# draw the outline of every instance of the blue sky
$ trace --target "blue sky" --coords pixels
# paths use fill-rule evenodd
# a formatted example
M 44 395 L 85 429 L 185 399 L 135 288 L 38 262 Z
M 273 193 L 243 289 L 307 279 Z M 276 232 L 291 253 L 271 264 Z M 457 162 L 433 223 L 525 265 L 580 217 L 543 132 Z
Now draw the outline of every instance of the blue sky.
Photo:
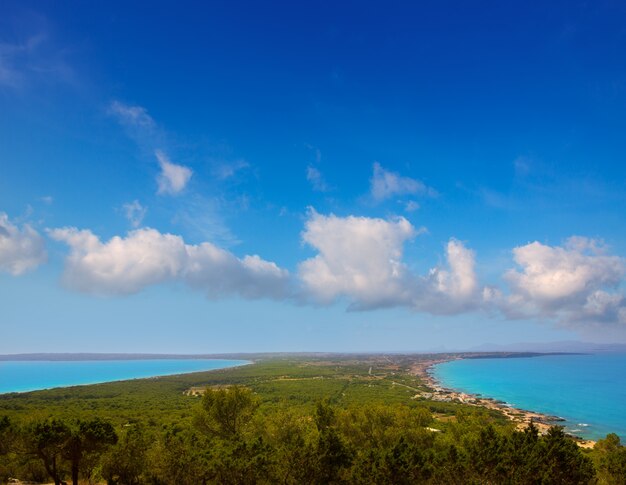
M 465 5 L 460 2 L 311 2 L 105 3 L 4 1 L 0 11 L 0 352 L 76 351 L 133 352 L 338 351 L 456 349 L 482 344 L 574 340 L 626 342 L 626 136 L 626 8 L 622 2 L 481 2 Z

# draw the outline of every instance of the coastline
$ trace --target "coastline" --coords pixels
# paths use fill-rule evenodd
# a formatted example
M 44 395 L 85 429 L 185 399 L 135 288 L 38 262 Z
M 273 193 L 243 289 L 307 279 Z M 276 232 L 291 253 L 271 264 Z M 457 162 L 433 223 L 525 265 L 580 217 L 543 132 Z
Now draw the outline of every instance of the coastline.
M 468 357 L 458 356 L 448 356 L 415 363 L 410 371 L 421 380 L 428 389 L 427 393 L 421 393 L 421 397 L 436 401 L 457 402 L 472 406 L 481 407 L 499 412 L 516 425 L 516 430 L 525 430 L 531 422 L 536 426 L 541 434 L 545 434 L 552 426 L 558 425 L 565 420 L 559 417 L 514 407 L 502 401 L 489 397 L 464 392 L 446 387 L 433 376 L 433 369 L 436 365 L 455 360 L 462 360 Z M 586 439 L 567 433 L 581 448 L 593 448 L 596 442 L 592 440 Z
M 227 366 L 207 369 L 203 369 L 169 372 L 131 377 L 114 378 L 110 379 L 85 382 L 79 382 L 56 385 L 18 390 L 4 391 L 0 390 L 0 396 L 12 394 L 21 394 L 58 389 L 66 389 L 78 387 L 98 385 L 119 382 L 142 380 L 150 380 L 198 373 L 211 372 L 254 364 L 254 360 L 235 359 L 231 360 L 226 359 L 204 358 L 206 359 L 195 359 L 201 361 L 222 361 L 237 362 Z M 110 362 L 126 362 L 126 360 L 114 359 L 107 360 L 103 359 L 97 359 L 95 360 L 79 360 L 57 361 L 56 362 L 78 363 L 93 362 L 97 363 Z M 43 362 L 36 360 L 31 361 L 23 360 L 18 360 L 14 361 L 2 361 L 1 363 L 13 362 L 17 363 L 36 362 Z M 138 360 L 176 360 L 174 359 L 129 359 L 128 362 L 135 362 Z M 179 359 L 182 360 L 192 360 L 190 359 Z

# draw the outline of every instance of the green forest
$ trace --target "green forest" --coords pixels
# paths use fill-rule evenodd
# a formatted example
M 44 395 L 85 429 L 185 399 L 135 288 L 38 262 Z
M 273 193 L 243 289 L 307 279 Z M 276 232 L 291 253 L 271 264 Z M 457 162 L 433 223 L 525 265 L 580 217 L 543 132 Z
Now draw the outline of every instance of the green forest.
M 296 484 L 398 484 L 421 483 L 444 484 L 626 484 L 626 450 L 616 435 L 609 435 L 590 449 L 583 449 L 558 426 L 541 435 L 534 425 L 522 431 L 496 411 L 454 402 L 431 401 L 417 395 L 427 387 L 409 371 L 418 357 L 345 356 L 341 357 L 279 357 L 258 359 L 253 365 L 208 372 L 15 394 L 0 395 L 0 483 L 16 480 L 45 483 L 144 485 L 148 484 L 244 484 L 267 483 Z

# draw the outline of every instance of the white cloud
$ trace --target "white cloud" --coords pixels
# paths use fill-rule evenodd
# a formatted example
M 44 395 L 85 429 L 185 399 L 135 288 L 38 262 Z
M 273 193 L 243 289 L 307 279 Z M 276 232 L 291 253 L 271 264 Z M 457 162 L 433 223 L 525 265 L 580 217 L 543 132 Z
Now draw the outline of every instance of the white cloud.
M 189 260 L 184 276 L 185 281 L 193 287 L 201 289 L 211 298 L 234 294 L 238 294 L 246 298 L 261 298 L 266 297 L 278 299 L 288 297 L 288 287 L 289 275 L 287 271 L 280 268 L 273 262 L 264 261 L 258 255 L 246 256 L 241 259 L 236 258 L 233 254 L 209 243 L 204 243 L 200 245 L 188 247 Z
M 626 297 L 619 288 L 626 274 L 626 259 L 606 254 L 606 249 L 599 241 L 578 237 L 569 238 L 563 247 L 552 247 L 536 242 L 513 249 L 514 259 L 521 269 L 509 270 L 504 277 L 511 289 L 507 295 L 498 287 L 481 285 L 476 272 L 476 257 L 473 251 L 454 238 L 449 240 L 445 248 L 446 262 L 433 268 L 424 276 L 414 273 L 403 259 L 403 246 L 419 232 L 404 218 L 387 220 L 363 217 L 350 217 L 325 216 L 311 210 L 302 235 L 303 241 L 318 251 L 317 255 L 300 263 L 298 271 L 304 298 L 327 304 L 342 298 L 348 301 L 350 307 L 362 310 L 391 306 L 403 306 L 422 312 L 434 314 L 455 314 L 480 310 L 491 312 L 501 310 L 508 318 L 528 318 L 556 321 L 560 324 L 583 328 L 590 325 L 626 324 Z
M 330 189 L 324 178 L 320 170 L 310 164 L 307 168 L 306 175 L 307 179 L 311 184 L 313 190 L 320 192 L 326 192 Z
M 182 238 L 169 234 L 162 234 L 152 229 L 140 229 L 132 232 L 125 238 L 116 236 L 104 244 L 90 230 L 79 230 L 75 228 L 63 228 L 50 230 L 49 234 L 53 239 L 66 243 L 71 249 L 65 265 L 64 281 L 70 288 L 86 292 L 101 294 L 128 294 L 135 293 L 149 285 L 160 283 L 176 278 L 181 272 L 184 266 L 186 257 L 186 249 Z
M 115 116 L 122 125 L 138 127 L 151 130 L 156 127 L 156 123 L 145 108 L 140 106 L 133 106 L 125 104 L 119 101 L 113 101 L 109 108 L 109 112 Z
M 570 238 L 563 247 L 546 245 L 536 242 L 515 248 L 513 252 L 515 262 L 521 267 L 521 271 L 511 270 L 506 274 L 506 278 L 516 294 L 545 308 L 561 304 L 606 286 L 615 286 L 621 281 L 625 272 L 624 260 L 619 257 L 605 255 L 601 253 L 596 241 Z
M 468 249 L 459 241 L 452 239 L 448 243 L 446 249 L 446 253 L 449 269 L 443 269 L 439 268 L 432 270 L 431 274 L 434 278 L 435 284 L 435 288 L 441 293 L 449 296 L 456 300 L 466 301 L 474 297 L 478 289 L 478 284 L 475 272 L 475 255 L 473 251 Z
M 146 153 L 152 153 L 157 149 L 167 145 L 167 138 L 166 134 L 158 125 L 149 113 L 147 109 L 138 105 L 131 105 L 115 100 L 108 107 L 107 113 L 114 117 L 117 121 L 124 129 L 125 133 Z
M 425 277 L 413 273 L 403 261 L 403 245 L 425 231 L 424 227 L 417 230 L 409 221 L 401 217 L 390 220 L 350 216 L 342 218 L 333 215 L 325 216 L 311 210 L 302 235 L 303 240 L 319 252 L 316 256 L 300 263 L 298 270 L 305 298 L 327 304 L 343 297 L 349 301 L 350 307 L 362 310 L 392 306 L 405 306 L 415 310 L 438 314 L 449 314 L 476 309 L 482 306 L 484 301 L 475 272 L 475 254 L 458 241 L 451 238 L 446 247 L 447 266 L 433 268 Z
M 623 294 L 617 293 L 609 293 L 605 291 L 599 290 L 588 295 L 583 305 L 582 310 L 575 314 L 570 315 L 570 319 L 580 321 L 584 323 L 589 321 L 597 323 L 616 323 L 622 325 L 626 325 L 626 298 Z
M 397 173 L 385 170 L 377 161 L 373 165 L 373 174 L 370 180 L 370 191 L 372 198 L 376 201 L 381 201 L 394 196 L 411 195 L 416 195 L 437 196 L 436 190 L 427 186 L 421 181 L 411 178 L 402 176 Z
M 44 241 L 37 231 L 25 223 L 21 229 L 10 221 L 6 213 L 0 212 L 0 271 L 7 272 L 15 276 L 20 275 L 35 268 L 47 260 L 47 254 Z
M 131 202 L 124 204 L 122 208 L 126 217 L 129 221 L 132 227 L 136 228 L 140 226 L 147 212 L 147 208 L 141 205 L 137 199 Z
M 413 238 L 417 233 L 414 227 L 402 217 L 389 221 L 381 219 L 351 216 L 343 218 L 332 215 L 324 216 L 311 209 L 302 237 L 305 242 L 320 252 L 318 255 L 301 263 L 298 270 L 300 278 L 308 295 L 320 302 L 329 303 L 342 296 L 349 298 L 357 308 L 367 308 L 400 304 L 406 304 L 410 299 L 410 284 L 407 270 L 401 260 L 404 242 Z
M 239 259 L 229 252 L 207 242 L 197 245 L 187 245 L 180 236 L 161 233 L 157 230 L 148 228 L 132 231 L 125 237 L 116 236 L 104 243 L 89 230 L 79 230 L 75 228 L 50 229 L 49 234 L 53 239 L 64 242 L 71 248 L 65 264 L 64 281 L 69 288 L 84 292 L 105 295 L 124 295 L 136 293 L 148 286 L 166 282 L 181 281 L 205 292 L 211 298 L 238 294 L 246 298 L 283 297 L 287 294 L 288 272 L 256 256 L 249 256 Z
M 239 257 L 211 243 L 187 244 L 182 237 L 147 228 L 131 231 L 124 237 L 117 236 L 103 242 L 90 231 L 67 228 L 48 231 L 52 238 L 66 243 L 71 248 L 65 264 L 64 281 L 69 287 L 85 292 L 108 295 L 137 293 L 147 286 L 168 282 L 182 282 L 205 293 L 211 299 L 235 294 L 247 298 L 289 299 L 295 295 L 290 289 L 296 281 L 299 285 L 299 297 L 307 302 L 326 304 L 345 299 L 351 309 L 365 310 L 384 307 L 399 306 L 433 314 L 454 314 L 478 310 L 500 310 L 510 318 L 533 318 L 553 321 L 578 328 L 618 324 L 626 326 L 626 297 L 621 289 L 626 273 L 626 259 L 611 255 L 601 241 L 580 237 L 570 237 L 563 246 L 551 246 L 536 242 L 513 248 L 513 258 L 518 267 L 507 271 L 503 278 L 510 290 L 482 286 L 476 273 L 476 254 L 461 242 L 452 237 L 445 245 L 445 262 L 422 275 L 411 270 L 411 264 L 404 261 L 404 245 L 426 230 L 416 228 L 404 217 L 386 219 L 351 216 L 321 215 L 311 208 L 301 236 L 304 243 L 316 251 L 315 255 L 299 263 L 294 282 L 286 270 L 255 255 Z M 42 238 L 28 224 L 18 228 L 0 213 L 0 269 L 17 275 L 44 262 L 46 255 Z M 173 175 L 168 182 L 171 190 L 184 188 L 191 175 L 190 169 L 173 164 L 158 151 L 160 165 L 189 170 L 188 176 Z M 146 210 L 137 200 L 123 206 L 133 228 L 140 225 Z
M 602 243 L 596 240 L 579 237 L 572 237 L 567 240 L 564 246 L 550 246 L 535 242 L 515 248 L 513 252 L 515 262 L 519 265 L 520 270 L 512 269 L 505 274 L 505 280 L 510 284 L 511 292 L 506 304 L 509 311 L 523 315 L 557 318 L 564 323 L 589 320 L 606 322 L 610 320 L 617 321 L 623 318 L 625 303 L 623 295 L 616 291 L 626 275 L 626 260 L 620 257 L 608 255 Z
M 159 194 L 168 194 L 175 195 L 181 192 L 185 188 L 193 173 L 191 169 L 185 166 L 179 165 L 171 162 L 165 154 L 161 150 L 156 150 L 155 154 L 159 163 L 161 170 L 157 178 Z
M 331 186 L 326 181 L 321 171 L 316 166 L 322 161 L 322 155 L 320 149 L 310 144 L 305 144 L 305 147 L 314 154 L 314 163 L 310 163 L 307 167 L 306 174 L 307 181 L 310 183 L 313 190 L 319 192 L 327 192 L 331 190 Z
M 416 283 L 413 291 L 411 305 L 413 309 L 434 314 L 457 314 L 481 309 L 486 311 L 491 304 L 489 300 L 495 296 L 495 289 L 480 287 L 475 268 L 475 253 L 458 240 L 452 238 L 447 243 L 445 249 L 446 264 L 433 267 L 426 276 L 415 276 Z

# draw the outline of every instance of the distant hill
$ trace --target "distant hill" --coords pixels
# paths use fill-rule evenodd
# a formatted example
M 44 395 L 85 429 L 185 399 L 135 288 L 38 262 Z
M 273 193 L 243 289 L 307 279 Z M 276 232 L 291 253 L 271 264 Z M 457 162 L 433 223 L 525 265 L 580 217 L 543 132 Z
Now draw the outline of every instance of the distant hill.
M 609 352 L 626 352 L 626 343 L 614 343 L 606 344 L 572 341 L 560 341 L 562 342 L 528 343 L 502 344 L 496 344 L 486 343 L 467 350 L 478 352 L 538 352 L 542 353 L 551 352 L 582 353 Z
M 251 360 L 273 358 L 297 358 L 351 357 L 355 358 L 378 355 L 451 354 L 462 354 L 466 357 L 474 353 L 499 353 L 498 357 L 507 357 L 509 353 L 524 354 L 571 353 L 622 352 L 626 352 L 626 343 L 618 343 L 604 344 L 573 341 L 560 341 L 562 342 L 498 344 L 486 343 L 475 347 L 460 349 L 447 349 L 443 348 L 427 350 L 388 352 L 281 352 L 201 354 L 163 354 L 141 353 L 29 353 L 0 355 L 0 361 L 77 361 L 112 360 L 187 359 L 234 359 Z M 510 355 L 515 358 L 525 355 Z

